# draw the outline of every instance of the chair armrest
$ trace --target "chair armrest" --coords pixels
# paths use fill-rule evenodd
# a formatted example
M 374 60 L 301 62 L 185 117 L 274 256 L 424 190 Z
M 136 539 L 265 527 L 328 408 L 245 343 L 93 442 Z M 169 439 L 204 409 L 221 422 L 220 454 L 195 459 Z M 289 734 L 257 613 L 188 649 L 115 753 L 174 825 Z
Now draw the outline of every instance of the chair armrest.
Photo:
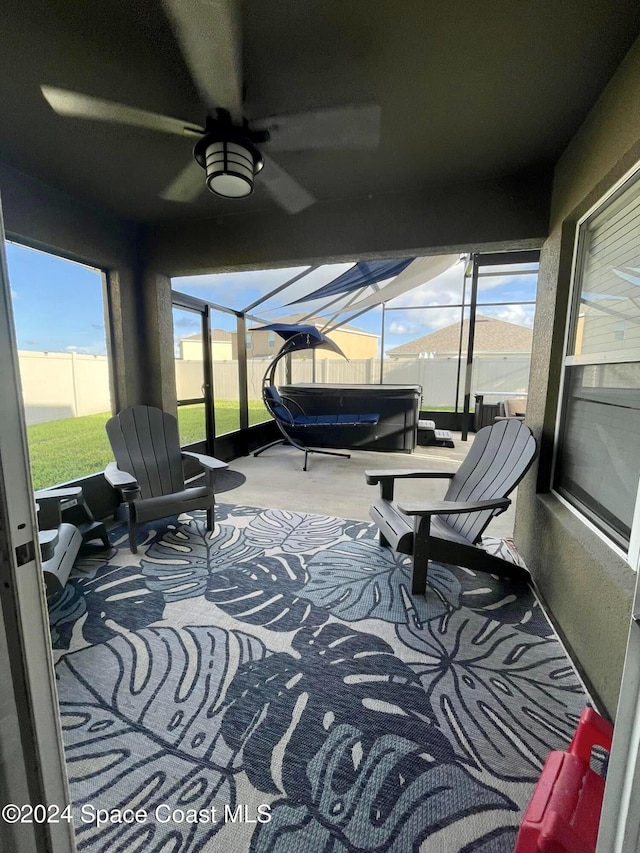
M 115 462 L 110 462 L 107 466 L 104 472 L 104 476 L 108 483 L 115 488 L 123 488 L 137 486 L 137 480 L 130 474 L 119 469 Z
M 443 501 L 427 503 L 409 504 L 398 505 L 398 508 L 407 515 L 425 516 L 468 513 L 480 511 L 488 509 L 499 509 L 503 511 L 507 509 L 511 502 L 509 498 L 497 498 L 489 500 L 465 502 Z
M 182 451 L 182 456 L 187 456 L 195 459 L 205 468 L 209 470 L 214 470 L 228 468 L 228 464 L 214 457 L 189 451 Z
M 371 470 L 365 471 L 366 482 L 371 485 L 397 479 L 420 478 L 428 479 L 437 478 L 452 479 L 456 472 L 446 472 L 428 471 L 417 469 L 387 469 L 385 470 Z
M 427 471 L 419 469 L 388 469 L 384 470 L 373 470 L 365 471 L 366 482 L 370 485 L 380 484 L 380 495 L 383 500 L 393 500 L 394 494 L 395 479 L 407 479 L 411 478 L 426 479 L 439 478 L 450 479 L 454 476 L 454 472 L 445 472 Z
M 42 501 L 52 499 L 61 500 L 80 497 L 82 493 L 82 487 L 78 486 L 72 487 L 61 487 L 37 490 L 34 494 L 37 501 Z

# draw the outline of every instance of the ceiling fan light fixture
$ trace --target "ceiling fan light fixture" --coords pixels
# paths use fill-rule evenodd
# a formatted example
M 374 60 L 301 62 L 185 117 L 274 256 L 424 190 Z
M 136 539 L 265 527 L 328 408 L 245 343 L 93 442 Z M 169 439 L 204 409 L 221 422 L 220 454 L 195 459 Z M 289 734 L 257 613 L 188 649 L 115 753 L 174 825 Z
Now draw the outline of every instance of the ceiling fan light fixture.
M 194 158 L 204 168 L 206 175 L 206 185 L 211 192 L 224 198 L 241 198 L 250 195 L 253 190 L 254 177 L 263 166 L 263 160 L 258 150 L 252 142 L 239 134 L 205 134 L 194 146 Z

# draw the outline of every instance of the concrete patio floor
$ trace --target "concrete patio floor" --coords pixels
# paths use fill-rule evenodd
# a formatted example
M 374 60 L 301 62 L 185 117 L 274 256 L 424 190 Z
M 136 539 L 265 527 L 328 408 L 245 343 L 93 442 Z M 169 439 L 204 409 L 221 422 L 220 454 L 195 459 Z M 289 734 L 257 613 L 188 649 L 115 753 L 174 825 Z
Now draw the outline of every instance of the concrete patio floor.
M 378 486 L 367 486 L 364 471 L 374 469 L 419 469 L 449 472 L 456 470 L 472 446 L 474 434 L 470 433 L 468 442 L 461 442 L 459 433 L 453 433 L 455 448 L 419 447 L 411 454 L 364 451 L 351 451 L 351 459 L 313 454 L 309 455 L 308 470 L 302 471 L 304 459 L 303 453 L 289 446 L 277 445 L 255 458 L 251 455 L 233 460 L 228 467 L 245 475 L 247 481 L 237 488 L 220 494 L 218 501 L 242 505 L 306 512 L 369 521 L 369 506 L 378 493 Z M 442 499 L 448 486 L 447 479 L 397 481 L 396 498 L 425 501 Z M 512 504 L 507 511 L 492 521 L 486 533 L 498 537 L 507 537 L 513 535 L 515 492 L 511 494 Z

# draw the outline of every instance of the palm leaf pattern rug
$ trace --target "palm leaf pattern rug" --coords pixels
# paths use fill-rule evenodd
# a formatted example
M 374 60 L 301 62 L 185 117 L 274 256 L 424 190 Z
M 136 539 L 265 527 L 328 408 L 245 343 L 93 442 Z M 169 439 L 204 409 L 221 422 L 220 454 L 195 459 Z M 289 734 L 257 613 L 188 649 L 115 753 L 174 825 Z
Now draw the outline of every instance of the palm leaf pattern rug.
M 520 820 L 549 749 L 566 748 L 588 696 L 531 590 L 526 585 L 451 566 L 431 564 L 426 597 L 409 595 L 409 559 L 379 546 L 373 524 L 336 518 L 223 504 L 217 507 L 215 533 L 207 536 L 201 514 L 146 526 L 138 555 L 130 554 L 123 526 L 112 531 L 113 557 L 81 557 L 65 590 L 50 612 L 61 714 L 79 850 L 173 853 L 222 850 L 226 853 L 352 853 L 426 851 L 430 853 L 510 853 Z M 141 823 L 96 822 L 80 816 L 85 805 L 105 809 L 144 808 L 151 818 Z

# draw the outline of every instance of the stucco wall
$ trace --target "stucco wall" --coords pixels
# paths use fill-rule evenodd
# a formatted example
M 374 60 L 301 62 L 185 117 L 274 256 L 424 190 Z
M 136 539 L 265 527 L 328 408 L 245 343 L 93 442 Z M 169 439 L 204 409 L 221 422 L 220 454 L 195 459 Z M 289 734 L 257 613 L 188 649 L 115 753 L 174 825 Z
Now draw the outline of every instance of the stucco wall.
M 538 248 L 545 237 L 550 190 L 547 170 L 490 181 L 434 188 L 413 193 L 320 202 L 298 215 L 264 213 L 258 209 L 242 216 L 230 215 L 192 222 L 148 225 L 145 229 L 141 252 L 146 268 L 173 276 L 243 269 L 260 269 L 378 257 L 415 256 L 481 249 L 485 251 Z
M 627 564 L 549 491 L 555 427 L 573 249 L 577 221 L 640 159 L 640 40 L 633 47 L 556 166 L 549 237 L 542 249 L 532 355 L 527 421 L 540 441 L 540 455 L 536 466 L 519 488 L 515 531 L 516 541 L 558 626 L 574 652 L 586 676 L 611 716 L 615 713 L 625 651 L 635 576 Z

